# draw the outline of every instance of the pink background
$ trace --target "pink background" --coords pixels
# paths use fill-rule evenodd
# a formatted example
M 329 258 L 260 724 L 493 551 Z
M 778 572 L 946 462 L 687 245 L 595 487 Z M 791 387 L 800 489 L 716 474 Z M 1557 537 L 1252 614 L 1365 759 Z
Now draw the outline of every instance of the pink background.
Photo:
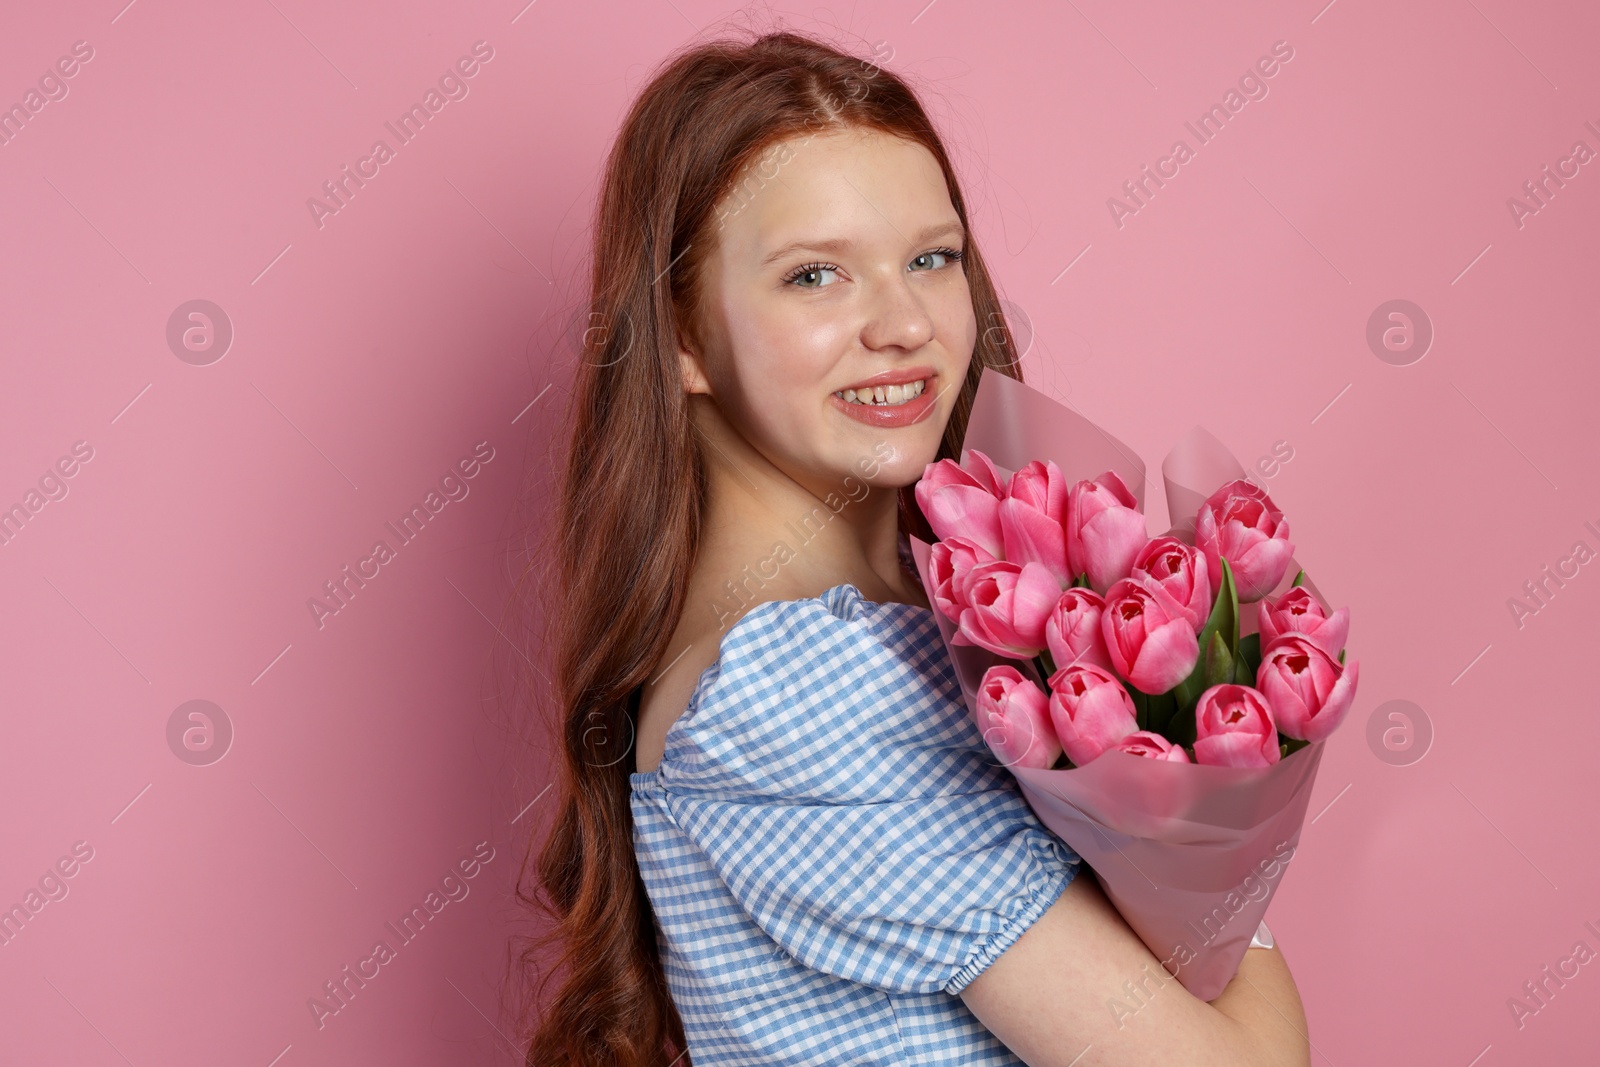
M 0 152 L 1 508 L 20 502 L 78 440 L 94 454 L 0 551 L 4 746 L 0 746 L 0 907 L 18 903 L 79 840 L 94 854 L 0 954 L 0 1061 L 17 1064 L 515 1063 L 498 994 L 524 837 L 548 817 L 545 772 L 506 689 L 514 550 L 547 493 L 546 449 L 570 376 L 557 347 L 582 286 L 594 181 L 622 111 L 657 60 L 733 11 L 709 3 L 211 4 L 14 4 L 0 42 L 0 105 L 19 100 L 80 39 L 94 55 Z M 1207 423 L 1248 466 L 1283 441 L 1294 455 L 1265 478 L 1323 592 L 1352 608 L 1363 691 L 1326 755 L 1299 854 L 1269 915 L 1306 1000 L 1317 1063 L 1554 1064 L 1592 1047 L 1600 965 L 1586 965 L 1519 1029 L 1506 1001 L 1600 929 L 1593 669 L 1600 565 L 1585 565 L 1519 628 L 1506 602 L 1600 527 L 1594 326 L 1600 163 L 1590 162 L 1519 228 L 1506 202 L 1581 139 L 1600 151 L 1595 8 L 1494 1 L 1203 5 L 911 3 L 806 9 L 790 25 L 835 24 L 894 49 L 887 67 L 918 79 L 957 157 L 985 257 L 1033 333 L 1026 374 L 1138 449 L 1151 469 L 1194 421 Z M 494 50 L 454 100 L 320 228 L 305 205 L 478 40 Z M 483 840 L 495 858 L 321 1030 L 306 1004 Z M 483 440 L 494 458 L 320 630 L 306 604 Z M 1157 159 L 1278 40 L 1294 58 L 1120 228 L 1106 201 Z M 1436 333 L 1421 361 L 1392 366 L 1367 347 L 1368 316 L 1393 298 L 1420 304 Z M 235 733 L 225 758 L 203 767 L 179 760 L 165 733 L 175 708 L 197 698 L 222 707 Z M 193 299 L 215 301 L 233 324 L 232 347 L 208 366 L 180 360 L 166 342 L 167 319 Z M 1367 720 L 1392 699 L 1420 706 L 1435 734 L 1425 759 L 1397 766 L 1367 742 Z

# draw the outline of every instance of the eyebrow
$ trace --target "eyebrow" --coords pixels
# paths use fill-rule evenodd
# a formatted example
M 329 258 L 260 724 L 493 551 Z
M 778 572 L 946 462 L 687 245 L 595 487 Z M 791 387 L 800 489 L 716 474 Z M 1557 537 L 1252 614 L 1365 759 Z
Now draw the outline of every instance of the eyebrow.
M 838 254 L 853 248 L 853 242 L 848 239 L 837 238 L 824 240 L 803 240 L 790 242 L 766 256 L 759 265 L 764 267 L 784 258 L 797 251 L 808 250 Z M 937 237 L 952 233 L 964 235 L 964 228 L 958 219 L 929 225 L 915 236 L 913 243 L 920 245 Z

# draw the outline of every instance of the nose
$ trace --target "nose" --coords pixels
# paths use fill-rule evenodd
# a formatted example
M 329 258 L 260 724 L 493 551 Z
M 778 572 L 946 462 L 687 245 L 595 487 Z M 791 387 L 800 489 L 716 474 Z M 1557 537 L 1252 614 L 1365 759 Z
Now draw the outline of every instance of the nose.
M 876 279 L 872 285 L 867 317 L 861 332 L 862 344 L 871 349 L 899 348 L 907 352 L 915 351 L 925 345 L 934 335 L 934 324 L 911 280 L 903 271 L 894 276 Z

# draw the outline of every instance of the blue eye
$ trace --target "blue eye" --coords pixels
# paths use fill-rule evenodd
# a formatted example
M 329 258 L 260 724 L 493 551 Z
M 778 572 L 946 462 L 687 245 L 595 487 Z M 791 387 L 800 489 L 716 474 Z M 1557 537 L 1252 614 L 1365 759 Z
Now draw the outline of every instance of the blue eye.
M 947 262 L 932 264 L 918 269 L 934 269 L 961 260 L 964 255 L 963 251 L 942 247 L 921 254 L 912 261 L 913 265 L 925 262 L 937 257 L 943 257 Z
M 810 263 L 792 270 L 785 278 L 786 282 L 802 288 L 821 288 L 828 284 L 820 281 L 823 274 L 836 274 L 840 267 L 830 263 Z M 946 247 L 940 247 L 920 254 L 911 261 L 913 270 L 930 270 L 948 266 L 961 260 L 964 255 L 964 251 Z
M 785 281 L 803 288 L 819 288 L 824 286 L 818 284 L 799 284 L 799 280 L 827 273 L 836 273 L 839 268 L 833 264 L 813 263 L 797 268 L 786 277 Z

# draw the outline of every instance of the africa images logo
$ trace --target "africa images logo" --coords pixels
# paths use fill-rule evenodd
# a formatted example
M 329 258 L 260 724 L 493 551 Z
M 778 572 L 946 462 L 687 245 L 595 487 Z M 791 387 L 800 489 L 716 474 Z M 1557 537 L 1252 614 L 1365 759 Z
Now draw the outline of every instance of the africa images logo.
M 398 549 L 412 543 L 449 503 L 463 501 L 471 491 L 470 483 L 497 454 L 489 441 L 477 442 L 471 455 L 462 458 L 439 479 L 437 489 L 430 488 L 419 504 L 415 504 L 395 522 L 383 523 L 397 543 L 392 547 L 385 538 L 377 540 L 367 555 L 357 560 L 353 567 L 346 563 L 336 577 L 322 583 L 326 600 L 314 596 L 307 598 L 307 607 L 318 631 L 323 630 L 328 618 L 337 615 L 350 605 L 358 592 L 382 573 L 382 568 L 398 558 Z
M 334 977 L 323 984 L 322 994 L 307 997 L 307 1004 L 319 1031 L 325 1027 L 327 1020 L 348 1008 L 358 992 L 380 976 L 384 969 L 398 957 L 398 950 L 413 942 L 451 902 L 461 902 L 471 893 L 470 883 L 497 854 L 489 841 L 479 841 L 470 853 L 440 877 L 436 887 L 430 887 L 421 901 L 395 922 L 385 922 L 384 927 L 393 937 L 394 945 L 387 938 L 376 940 L 369 955 L 358 959 L 354 965 L 345 965 Z
M 341 165 L 341 175 L 322 184 L 325 201 L 314 196 L 307 199 L 307 207 L 318 230 L 325 226 L 325 217 L 338 214 L 369 181 L 377 177 L 382 167 L 396 158 L 398 148 L 409 144 L 448 103 L 465 99 L 470 91 L 470 82 L 495 55 L 494 48 L 482 39 L 473 44 L 470 56 L 463 55 L 437 79 L 437 88 L 429 86 L 420 103 L 415 102 L 394 121 L 383 124 L 396 141 L 393 147 L 383 138 L 374 141 L 368 154 L 356 160 L 353 172 L 349 164 Z
M 1293 47 L 1284 39 L 1273 43 L 1270 55 L 1262 55 L 1238 80 L 1236 88 L 1229 86 L 1220 103 L 1214 103 L 1193 122 L 1183 123 L 1196 142 L 1194 148 L 1183 138 L 1176 139 L 1168 154 L 1157 159 L 1153 168 L 1148 164 L 1142 165 L 1140 176 L 1122 183 L 1126 199 L 1110 196 L 1106 202 L 1112 221 L 1119 230 L 1125 227 L 1127 218 L 1137 214 L 1166 182 L 1178 176 L 1182 167 L 1196 157 L 1198 147 L 1210 143 L 1249 102 L 1264 100 L 1270 91 L 1268 83 L 1295 55 Z

